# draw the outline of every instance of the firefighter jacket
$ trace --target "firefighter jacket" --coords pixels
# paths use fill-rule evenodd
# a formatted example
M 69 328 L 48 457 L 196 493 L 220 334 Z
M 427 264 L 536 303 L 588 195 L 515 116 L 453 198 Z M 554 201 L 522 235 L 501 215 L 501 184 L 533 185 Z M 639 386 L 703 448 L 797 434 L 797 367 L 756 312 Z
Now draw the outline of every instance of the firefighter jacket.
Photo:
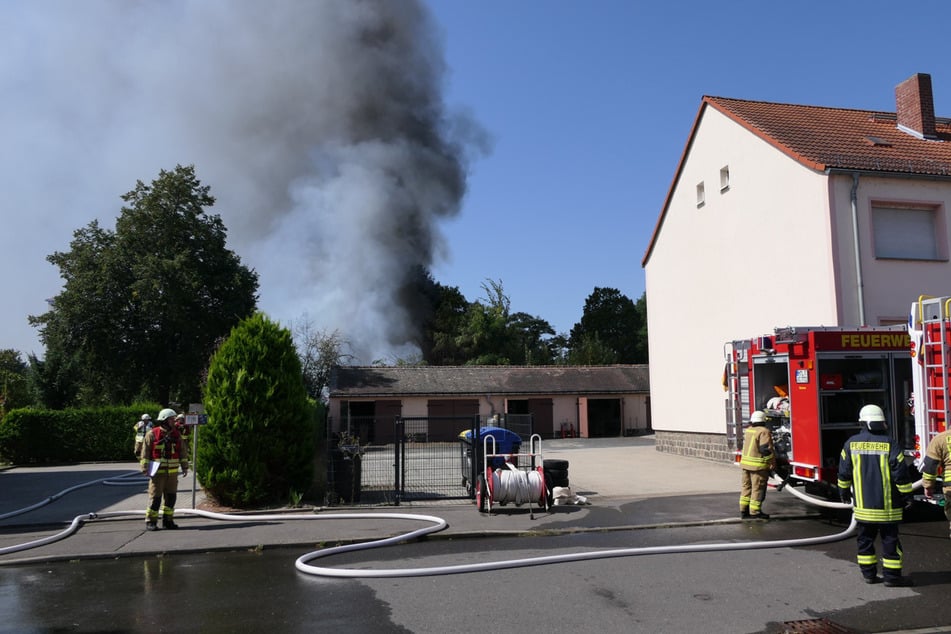
M 924 488 L 931 490 L 934 486 L 938 475 L 944 474 L 943 488 L 945 492 L 951 490 L 951 483 L 946 476 L 951 470 L 951 431 L 945 431 L 935 436 L 928 445 L 921 471 Z
M 743 449 L 740 464 L 741 468 L 750 471 L 770 470 L 773 466 L 774 454 L 772 435 L 769 429 L 765 425 L 758 424 L 747 427 L 744 433 Z
M 911 495 L 913 487 L 910 474 L 898 445 L 890 439 L 886 432 L 863 431 L 846 440 L 840 455 L 837 486 L 844 490 L 853 489 L 853 513 L 857 521 L 871 523 L 896 523 L 902 520 L 905 497 Z
M 140 461 L 143 471 L 148 471 L 150 462 L 159 462 L 157 474 L 177 474 L 180 468 L 188 470 L 188 458 L 184 451 L 184 445 L 178 430 L 174 428 L 167 429 L 158 425 L 147 432 L 144 441 L 140 457 Z
M 134 435 L 134 456 L 140 456 L 145 437 L 148 430 L 152 428 L 151 422 L 147 423 L 145 421 L 139 420 L 133 425 Z

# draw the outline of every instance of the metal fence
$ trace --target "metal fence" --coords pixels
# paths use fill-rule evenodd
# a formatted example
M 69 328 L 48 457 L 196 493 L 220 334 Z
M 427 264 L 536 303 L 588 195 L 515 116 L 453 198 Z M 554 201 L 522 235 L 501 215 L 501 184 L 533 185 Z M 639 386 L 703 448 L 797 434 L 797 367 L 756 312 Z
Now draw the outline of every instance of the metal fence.
M 371 505 L 394 505 L 415 501 L 468 503 L 474 496 L 473 484 L 482 468 L 481 428 L 488 426 L 502 427 L 516 433 L 527 443 L 532 432 L 532 415 L 507 415 L 496 418 L 477 416 L 453 417 L 398 417 L 390 421 L 382 421 L 374 417 L 351 417 L 348 421 L 350 434 L 357 436 L 356 430 L 380 429 L 381 425 L 392 424 L 392 433 L 374 435 L 395 439 L 387 443 L 359 443 L 358 457 L 342 455 L 338 441 L 341 429 L 331 433 L 328 444 L 328 504 Z M 335 429 L 333 421 L 329 419 L 327 429 Z

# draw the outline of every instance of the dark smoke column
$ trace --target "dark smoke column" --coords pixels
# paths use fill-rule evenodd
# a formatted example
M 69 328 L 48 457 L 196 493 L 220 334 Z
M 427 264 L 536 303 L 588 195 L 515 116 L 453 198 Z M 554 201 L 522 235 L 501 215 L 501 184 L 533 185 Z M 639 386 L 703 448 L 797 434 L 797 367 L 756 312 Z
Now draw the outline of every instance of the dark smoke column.
M 418 2 L 407 0 L 344 0 L 334 3 L 301 3 L 301 7 L 312 7 L 336 26 L 321 32 L 331 40 L 318 44 L 330 58 L 322 58 L 306 80 L 316 88 L 310 95 L 317 134 L 306 154 L 311 167 L 291 184 L 291 210 L 279 220 L 270 248 L 284 264 L 280 278 L 295 269 L 285 300 L 295 304 L 319 329 L 340 329 L 363 363 L 414 353 L 420 307 L 407 287 L 422 268 L 428 270 L 436 254 L 445 248 L 440 241 L 438 222 L 457 213 L 466 188 L 465 139 L 449 136 L 453 132 L 477 129 L 469 122 L 447 116 L 441 94 L 444 70 L 441 46 L 426 11 Z M 262 264 L 262 299 L 266 299 L 269 268 Z M 301 260 L 288 263 L 287 245 Z

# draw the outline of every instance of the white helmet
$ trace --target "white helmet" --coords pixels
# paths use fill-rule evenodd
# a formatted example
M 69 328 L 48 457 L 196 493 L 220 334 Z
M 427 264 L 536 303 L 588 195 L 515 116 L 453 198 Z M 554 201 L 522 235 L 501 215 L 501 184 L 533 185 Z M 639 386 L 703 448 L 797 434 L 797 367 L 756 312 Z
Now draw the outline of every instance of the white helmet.
M 140 419 L 142 421 L 150 421 L 151 419 L 150 415 L 146 413 L 147 414 L 143 414 Z
M 750 424 L 757 424 L 764 423 L 768 420 L 764 412 L 760 410 L 757 410 L 752 413 L 750 420 Z
M 877 405 L 870 404 L 862 407 L 859 413 L 859 422 L 864 424 L 871 430 L 874 428 L 883 430 L 886 426 L 886 421 L 884 413 L 881 407 Z
M 173 409 L 168 408 L 161 410 L 158 416 L 158 421 L 162 422 L 169 418 L 174 418 L 176 415 L 176 413 Z
M 862 407 L 859 414 L 859 422 L 884 422 L 885 418 L 883 410 L 877 405 L 870 404 Z

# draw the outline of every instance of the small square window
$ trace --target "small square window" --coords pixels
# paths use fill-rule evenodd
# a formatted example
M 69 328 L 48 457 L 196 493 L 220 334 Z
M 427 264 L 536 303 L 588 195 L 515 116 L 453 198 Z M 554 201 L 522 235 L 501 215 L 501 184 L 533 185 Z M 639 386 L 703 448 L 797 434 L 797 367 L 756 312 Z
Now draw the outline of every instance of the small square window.
M 703 206 L 705 203 L 705 193 L 704 184 L 702 181 L 696 185 L 697 206 L 698 208 Z
M 721 193 L 727 191 L 730 185 L 730 175 L 728 166 L 724 166 L 724 167 L 720 169 L 720 189 Z

